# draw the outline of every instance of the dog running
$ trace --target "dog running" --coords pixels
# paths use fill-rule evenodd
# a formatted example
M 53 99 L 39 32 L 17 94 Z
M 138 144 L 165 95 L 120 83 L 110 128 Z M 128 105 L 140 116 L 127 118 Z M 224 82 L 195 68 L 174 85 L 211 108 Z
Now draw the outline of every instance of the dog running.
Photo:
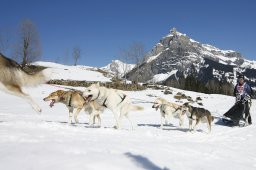
M 95 122 L 95 117 L 96 119 L 97 117 L 99 126 L 101 125 L 101 120 L 100 115 L 104 110 L 105 108 L 101 106 L 96 102 L 93 101 L 91 102 L 86 101 L 83 97 L 81 91 L 72 90 L 68 91 L 60 90 L 56 90 L 58 91 L 53 92 L 43 99 L 45 101 L 51 101 L 50 106 L 51 107 L 53 107 L 55 103 L 61 103 L 65 104 L 69 111 L 69 122 L 70 124 L 73 123 L 72 121 L 74 109 L 76 109 L 76 111 L 74 115 L 75 122 L 78 123 L 79 123 L 78 116 L 81 110 L 84 108 L 84 111 L 89 113 L 89 126 L 92 126 Z
M 163 129 L 163 123 L 165 119 L 165 124 L 167 124 L 170 117 L 173 117 L 179 119 L 179 125 L 182 126 L 184 121 L 184 112 L 182 112 L 182 106 L 178 105 L 174 103 L 169 102 L 166 100 L 162 98 L 157 98 L 154 102 L 154 103 L 152 107 L 153 108 L 157 109 L 156 110 L 160 109 L 161 117 L 161 129 Z
M 26 100 L 32 107 L 36 112 L 41 112 L 42 110 L 41 109 L 28 94 L 26 94 L 22 91 L 22 87 L 31 87 L 39 85 L 46 82 L 47 81 L 46 77 L 43 73 L 43 71 L 34 74 L 30 74 L 23 70 L 21 66 L 16 62 L 13 60 L 6 57 L 2 54 L 0 52 L 0 89 L 8 93 L 22 98 Z
M 189 105 L 189 103 L 184 103 L 182 107 L 182 111 L 185 112 L 189 120 L 189 129 L 191 132 L 193 128 L 193 131 L 195 131 L 196 127 L 201 120 L 202 123 L 206 123 L 208 128 L 208 133 L 212 132 L 211 131 L 211 124 L 214 119 L 214 118 L 209 111 L 203 108 L 200 108 Z M 197 122 L 195 124 L 192 129 L 193 120 Z
M 114 89 L 110 89 L 99 85 L 99 83 L 95 84 L 93 84 L 84 90 L 83 95 L 88 101 L 95 101 L 106 108 L 110 109 L 113 112 L 116 123 L 116 124 L 115 128 L 119 129 L 120 127 L 121 121 L 124 116 L 128 119 L 133 130 L 134 128 L 133 124 L 128 115 L 129 111 L 134 110 L 134 111 L 139 110 L 143 110 L 143 107 L 132 105 L 131 102 L 130 98 L 122 91 Z

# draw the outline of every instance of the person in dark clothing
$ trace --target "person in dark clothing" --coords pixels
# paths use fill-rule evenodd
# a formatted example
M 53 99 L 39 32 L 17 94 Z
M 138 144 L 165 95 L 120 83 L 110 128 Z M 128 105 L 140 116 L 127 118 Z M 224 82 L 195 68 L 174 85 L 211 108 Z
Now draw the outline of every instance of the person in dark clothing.
M 242 114 L 245 114 L 245 120 L 248 124 L 252 124 L 252 119 L 250 114 L 251 98 L 253 94 L 253 90 L 252 89 L 245 81 L 244 75 L 239 75 L 238 78 L 238 82 L 235 87 L 234 90 L 234 95 L 236 98 L 236 103 L 241 102 L 244 106 L 244 112 Z M 244 115 L 240 115 L 242 116 Z

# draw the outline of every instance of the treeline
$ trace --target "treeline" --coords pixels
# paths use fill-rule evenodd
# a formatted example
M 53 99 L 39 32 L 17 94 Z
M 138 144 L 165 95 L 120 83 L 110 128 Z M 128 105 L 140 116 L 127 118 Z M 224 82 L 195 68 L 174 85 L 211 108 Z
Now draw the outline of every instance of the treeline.
M 187 78 L 182 77 L 177 80 L 173 79 L 168 80 L 164 82 L 164 85 L 185 90 L 200 92 L 210 94 L 218 94 L 233 95 L 233 89 L 234 87 L 232 83 L 224 82 L 219 81 L 215 79 L 210 80 L 205 84 L 204 84 L 192 76 L 185 77 Z

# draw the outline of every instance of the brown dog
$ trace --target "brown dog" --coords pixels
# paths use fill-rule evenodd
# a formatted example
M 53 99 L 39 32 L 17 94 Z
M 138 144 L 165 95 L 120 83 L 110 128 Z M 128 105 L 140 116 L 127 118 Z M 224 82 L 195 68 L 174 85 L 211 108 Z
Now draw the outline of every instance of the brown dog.
M 6 92 L 22 98 L 26 100 L 32 107 L 35 111 L 40 112 L 41 112 L 41 109 L 28 94 L 26 94 L 22 91 L 22 87 L 32 87 L 43 83 L 47 81 L 45 76 L 42 71 L 35 74 L 29 74 L 23 70 L 19 64 L 12 60 L 6 57 L 0 53 L 0 89 Z
M 60 90 L 56 90 L 58 91 L 53 92 L 47 97 L 42 100 L 47 101 L 51 101 L 50 106 L 51 107 L 53 107 L 55 103 L 62 103 L 66 105 L 69 111 L 69 123 L 73 123 L 72 122 L 73 113 L 74 109 L 77 109 L 74 115 L 75 122 L 78 123 L 79 121 L 77 117 L 81 110 L 82 109 L 84 108 L 85 111 L 89 113 L 90 117 L 89 119 L 89 123 L 90 127 L 95 121 L 96 116 L 97 117 L 99 125 L 101 124 L 101 120 L 100 115 L 104 110 L 104 107 L 99 105 L 96 101 L 88 102 L 82 97 L 82 92 L 74 90 L 66 91 Z

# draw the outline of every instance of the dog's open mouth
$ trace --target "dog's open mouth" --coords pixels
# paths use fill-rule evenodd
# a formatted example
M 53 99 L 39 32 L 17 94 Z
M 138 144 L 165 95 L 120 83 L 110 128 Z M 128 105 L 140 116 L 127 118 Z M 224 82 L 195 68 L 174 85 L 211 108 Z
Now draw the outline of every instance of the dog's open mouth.
M 54 106 L 55 102 L 55 100 L 53 98 L 49 106 L 52 107 Z
M 88 95 L 88 96 L 84 98 L 86 102 L 90 102 L 92 99 L 93 95 Z

